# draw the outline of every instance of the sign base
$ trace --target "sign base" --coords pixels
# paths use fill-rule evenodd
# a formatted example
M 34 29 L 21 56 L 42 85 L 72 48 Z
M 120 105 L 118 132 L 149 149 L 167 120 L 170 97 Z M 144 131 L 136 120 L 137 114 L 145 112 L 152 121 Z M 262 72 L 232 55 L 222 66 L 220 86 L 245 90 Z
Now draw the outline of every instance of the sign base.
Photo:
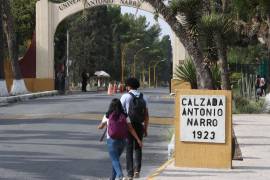
M 232 150 L 232 96 L 231 91 L 215 90 L 177 90 L 176 94 L 175 113 L 175 138 L 175 166 L 180 167 L 208 168 L 219 168 L 230 169 L 232 166 L 231 154 Z M 221 96 L 225 97 L 224 111 L 225 121 L 223 125 L 225 133 L 225 139 L 224 143 L 208 142 L 199 142 L 194 140 L 194 142 L 190 141 L 181 141 L 181 137 L 180 133 L 182 121 L 181 112 L 183 102 L 180 102 L 181 97 L 187 97 L 190 96 L 192 97 L 197 96 Z M 219 129 L 213 128 L 213 131 L 218 131 Z M 214 108 L 209 105 L 208 108 Z M 195 128 L 200 128 L 199 126 Z

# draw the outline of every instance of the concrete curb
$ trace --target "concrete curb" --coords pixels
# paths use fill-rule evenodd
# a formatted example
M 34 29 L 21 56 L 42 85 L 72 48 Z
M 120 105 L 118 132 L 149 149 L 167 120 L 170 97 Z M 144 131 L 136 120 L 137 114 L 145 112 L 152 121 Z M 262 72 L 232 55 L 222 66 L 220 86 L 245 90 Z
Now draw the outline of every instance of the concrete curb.
M 41 97 L 52 96 L 57 95 L 59 94 L 57 90 L 53 90 L 55 91 L 48 91 L 33 93 L 26 94 L 14 96 L 4 97 L 0 97 L 0 107 L 1 105 L 1 104 L 14 103 L 16 102 L 27 101 L 27 100 Z

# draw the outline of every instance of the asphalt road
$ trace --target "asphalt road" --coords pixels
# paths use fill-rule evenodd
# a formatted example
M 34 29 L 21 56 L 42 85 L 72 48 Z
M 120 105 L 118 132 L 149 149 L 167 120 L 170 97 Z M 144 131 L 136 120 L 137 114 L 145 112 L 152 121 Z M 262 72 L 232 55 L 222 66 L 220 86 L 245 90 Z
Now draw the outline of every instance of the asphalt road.
M 93 118 L 87 120 L 78 116 L 70 118 L 67 115 L 91 113 L 100 114 L 105 112 L 110 101 L 114 97 L 99 93 L 90 93 L 42 98 L 0 107 L 0 179 L 8 180 L 85 180 L 106 179 L 110 176 L 111 170 L 111 162 L 110 162 L 105 141 L 99 143 L 99 138 L 103 132 L 96 128 L 100 120 Z M 143 154 L 142 180 L 149 175 L 167 159 L 167 150 L 169 126 L 155 125 L 151 125 L 149 131 L 149 136 L 145 138 Z M 145 93 L 149 99 L 150 114 L 153 116 L 164 117 L 169 117 L 173 116 L 173 101 L 165 96 L 169 95 L 166 89 L 158 89 L 154 90 L 146 90 Z M 122 162 L 125 170 L 125 158 L 123 153 Z
M 0 115 L 27 115 L 36 116 L 62 114 L 88 113 L 102 114 L 107 111 L 109 103 L 112 98 L 120 98 L 120 94 L 110 96 L 105 93 L 93 93 L 90 92 L 86 93 L 76 93 L 71 95 L 65 96 L 59 96 L 40 98 L 29 101 L 12 104 L 5 106 L 0 107 Z M 174 110 L 173 101 L 169 96 L 169 90 L 166 88 L 160 88 L 156 89 L 147 89 L 143 91 L 148 100 L 149 106 L 149 110 L 150 116 L 161 117 L 173 117 Z

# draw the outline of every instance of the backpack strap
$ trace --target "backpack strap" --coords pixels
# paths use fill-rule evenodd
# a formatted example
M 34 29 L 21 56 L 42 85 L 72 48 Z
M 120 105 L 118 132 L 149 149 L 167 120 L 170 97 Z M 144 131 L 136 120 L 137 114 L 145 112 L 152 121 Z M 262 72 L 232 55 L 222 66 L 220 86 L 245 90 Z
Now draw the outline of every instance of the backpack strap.
M 134 98 L 138 98 L 138 97 L 133 94 L 134 93 L 129 92 L 128 94 L 129 94 Z M 142 98 L 143 98 L 143 93 L 140 93 L 139 98 Z
M 128 94 L 130 94 L 133 98 L 137 98 L 136 97 L 133 93 L 129 92 Z

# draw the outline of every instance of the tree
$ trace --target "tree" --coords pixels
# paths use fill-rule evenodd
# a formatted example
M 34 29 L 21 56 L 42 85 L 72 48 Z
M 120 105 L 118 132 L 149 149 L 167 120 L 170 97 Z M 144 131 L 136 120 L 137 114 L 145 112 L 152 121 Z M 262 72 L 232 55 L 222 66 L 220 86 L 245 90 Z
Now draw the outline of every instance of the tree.
M 35 27 L 35 7 L 37 0 L 12 0 L 11 2 L 10 0 L 12 13 L 14 17 L 15 27 L 14 26 L 18 45 L 19 49 L 19 56 L 23 56 L 27 49 L 29 45 L 29 40 L 33 39 L 32 38 Z
M 201 0 L 173 0 L 170 7 L 167 7 L 162 0 L 144 0 L 151 4 L 157 12 L 161 14 L 180 40 L 188 52 L 191 57 L 196 69 L 197 75 L 198 87 L 205 89 L 213 89 L 213 83 L 210 70 L 208 66 L 204 61 L 203 53 L 202 48 L 198 40 L 196 26 L 198 19 L 202 15 L 200 10 L 203 8 L 203 4 Z
M 96 70 L 104 70 L 110 74 L 113 60 L 111 57 L 113 57 L 113 53 L 111 32 L 111 23 L 108 17 L 107 10 L 107 6 L 102 6 L 90 10 L 92 11 L 84 11 L 84 16 L 82 19 L 81 15 L 77 16 L 70 20 L 69 27 L 71 36 L 70 47 L 70 51 L 71 57 L 74 61 L 78 67 L 80 73 L 85 67 L 92 76 Z
M 163 47 L 160 38 L 159 38 L 161 30 L 158 24 L 150 27 L 144 16 L 136 17 L 132 14 L 126 14 L 122 15 L 120 7 L 103 6 L 88 10 L 86 9 L 82 12 L 78 13 L 62 22 L 57 29 L 55 36 L 55 58 L 56 64 L 65 64 L 66 56 L 66 31 L 69 30 L 70 34 L 70 59 L 72 60 L 72 64 L 70 70 L 73 82 L 78 82 L 80 78 L 80 72 L 85 69 L 92 75 L 97 70 L 104 70 L 108 72 L 114 80 L 120 80 L 120 63 L 122 51 L 121 46 L 135 39 L 141 39 L 129 45 L 125 52 L 125 63 L 130 67 L 133 62 L 135 53 L 142 48 L 151 47 L 138 55 L 137 72 L 141 71 L 140 63 L 155 60 L 157 60 L 157 56 L 161 56 L 162 60 L 168 55 L 164 52 L 167 47 Z M 131 68 L 125 68 L 127 75 L 131 75 Z M 151 58 L 148 58 L 149 50 L 153 52 Z M 166 43 L 171 44 L 167 40 Z M 163 64 L 159 66 L 164 67 Z M 169 72 L 164 70 L 164 72 Z
M 261 42 L 267 47 L 268 55 L 269 60 L 270 58 L 270 1 L 268 0 L 258 0 L 258 8 L 260 13 L 257 14 L 260 14 L 261 23 L 261 27 L 258 33 L 258 38 L 259 36 L 262 40 Z
M 121 8 L 119 7 L 108 7 L 108 17 L 111 17 L 111 28 L 112 32 L 111 33 L 112 37 L 112 41 L 113 55 L 112 62 L 111 75 L 115 80 L 120 81 L 120 75 L 119 70 L 121 67 L 121 61 L 120 63 L 121 57 L 121 35 L 123 31 L 126 32 L 126 29 L 129 28 L 127 24 L 123 24 L 121 14 Z
M 4 37 L 3 20 L 3 9 L 2 5 L 3 3 L 2 1 L 4 0 L 0 0 L 0 96 L 8 96 L 8 92 L 6 84 L 5 76 L 4 71 Z
M 9 55 L 11 62 L 13 74 L 13 83 L 10 94 L 14 95 L 27 93 L 27 90 L 23 79 L 22 78 L 21 72 L 18 61 L 18 46 L 17 42 L 16 37 L 14 26 L 14 20 L 11 11 L 10 1 L 8 0 L 4 0 L 3 5 L 3 13 L 4 27 L 7 41 L 8 47 Z
M 165 60 L 164 62 L 160 63 L 157 67 L 157 77 L 158 81 L 169 82 L 171 81 L 172 75 L 171 67 L 172 59 L 172 50 L 170 36 L 168 35 L 165 36 L 164 35 L 160 41 L 159 41 L 157 46 L 160 50 L 162 54 L 161 55 L 161 60 Z
M 211 13 L 211 14 L 203 16 L 201 24 L 201 28 L 202 28 L 204 32 L 203 34 L 205 37 L 203 38 L 211 39 L 211 41 L 206 42 L 206 49 L 210 50 L 208 57 L 211 61 L 217 62 L 217 64 L 219 68 L 221 79 L 221 89 L 226 90 L 230 90 L 231 86 L 229 76 L 227 57 L 227 42 L 231 37 L 228 35 L 233 26 L 233 24 L 229 18 L 222 14 L 218 14 L 214 12 Z
M 241 39 L 239 41 L 242 43 L 239 43 L 242 47 L 250 45 L 258 44 L 258 41 L 265 46 L 266 50 L 267 48 L 268 57 L 270 60 L 270 1 L 268 0 L 256 0 L 252 1 L 242 0 L 235 0 L 230 3 L 230 10 L 234 13 L 236 22 Z

